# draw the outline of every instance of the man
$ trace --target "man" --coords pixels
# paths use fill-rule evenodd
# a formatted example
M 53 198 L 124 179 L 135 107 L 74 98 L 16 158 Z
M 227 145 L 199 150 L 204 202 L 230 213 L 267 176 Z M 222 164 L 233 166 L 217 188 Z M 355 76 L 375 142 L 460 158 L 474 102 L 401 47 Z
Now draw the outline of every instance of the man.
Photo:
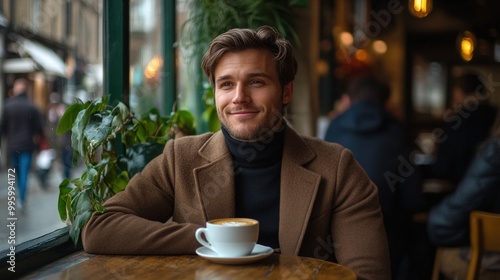
M 466 279 L 467 269 L 470 258 L 470 213 L 475 210 L 492 213 L 500 214 L 500 113 L 498 113 L 492 129 L 491 135 L 479 145 L 477 151 L 466 172 L 454 191 L 446 196 L 429 211 L 427 223 L 427 234 L 434 245 L 442 247 L 441 264 L 441 272 L 449 279 Z M 500 279 L 500 253 L 486 252 L 481 261 L 481 279 Z
M 38 142 L 43 134 L 43 127 L 42 116 L 40 112 L 29 100 L 27 95 L 28 81 L 22 77 L 14 81 L 12 92 L 13 96 L 6 100 L 1 120 L 1 134 L 7 139 L 7 152 L 12 165 L 16 170 L 18 194 L 16 202 L 17 209 L 23 210 L 26 202 L 26 196 L 28 184 L 28 177 L 32 161 L 33 153 L 38 147 Z
M 283 117 L 284 108 L 292 99 L 294 78 L 297 70 L 297 63 L 292 53 L 292 46 L 271 27 L 263 27 L 256 30 L 233 29 L 215 38 L 203 58 L 202 67 L 214 88 L 216 106 L 222 129 L 218 132 L 180 138 L 167 142 L 163 154 L 150 162 L 142 172 L 134 176 L 125 190 L 105 202 L 106 212 L 95 214 L 84 228 L 82 238 L 86 252 L 108 254 L 193 254 L 200 245 L 195 238 L 195 231 L 211 219 L 237 216 L 257 219 L 260 223 L 259 243 L 276 249 L 283 254 L 328 259 L 349 267 L 355 271 L 360 279 L 390 279 L 390 273 L 386 238 L 375 187 L 349 152 L 338 145 L 299 135 L 288 126 Z
M 372 75 L 364 75 L 353 79 L 349 84 L 346 94 L 341 98 L 346 105 L 346 110 L 331 121 L 325 136 L 325 140 L 337 143 L 349 149 L 377 187 L 389 244 L 393 279 L 408 279 L 407 271 L 402 270 L 404 257 L 408 257 L 412 243 L 411 219 L 413 214 L 426 210 L 423 196 L 420 190 L 421 178 L 417 169 L 411 164 L 410 157 L 411 146 L 406 129 L 386 108 L 386 104 L 390 96 L 390 89 L 388 85 Z
M 480 75 L 473 73 L 467 73 L 455 79 L 452 94 L 453 107 L 449 109 L 443 114 L 444 122 L 441 135 L 437 141 L 437 150 L 436 159 L 431 169 L 431 177 L 447 180 L 454 184 L 458 184 L 466 172 L 476 153 L 479 144 L 487 138 L 496 116 L 497 109 L 487 103 L 491 94 L 489 90 L 491 86 L 483 83 L 484 79 Z

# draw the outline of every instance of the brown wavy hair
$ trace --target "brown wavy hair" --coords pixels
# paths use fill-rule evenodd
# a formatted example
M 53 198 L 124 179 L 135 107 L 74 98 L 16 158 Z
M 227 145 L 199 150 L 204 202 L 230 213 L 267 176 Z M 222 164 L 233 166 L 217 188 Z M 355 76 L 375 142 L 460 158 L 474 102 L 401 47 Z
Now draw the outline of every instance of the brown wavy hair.
M 281 37 L 275 28 L 268 26 L 262 26 L 254 30 L 250 29 L 235 28 L 219 35 L 212 41 L 202 59 L 201 66 L 205 74 L 213 87 L 215 83 L 214 71 L 217 65 L 224 54 L 228 52 L 237 52 L 249 49 L 262 49 L 269 50 L 273 55 L 280 82 L 282 87 L 294 80 L 297 72 L 297 61 L 293 53 L 293 46 L 289 41 Z

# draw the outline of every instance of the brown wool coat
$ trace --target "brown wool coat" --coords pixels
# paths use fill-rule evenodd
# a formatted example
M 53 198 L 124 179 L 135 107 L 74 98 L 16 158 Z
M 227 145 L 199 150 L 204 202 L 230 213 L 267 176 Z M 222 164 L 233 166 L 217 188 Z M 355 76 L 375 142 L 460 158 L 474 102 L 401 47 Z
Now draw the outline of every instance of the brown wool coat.
M 95 214 L 83 230 L 82 237 L 84 248 L 88 253 L 105 254 L 194 254 L 199 245 L 194 236 L 196 229 L 205 225 L 206 220 L 224 217 L 233 217 L 235 212 L 234 199 L 234 180 L 231 156 L 221 132 L 192 136 L 187 136 L 168 142 L 162 155 L 153 160 L 143 171 L 132 178 L 125 191 L 117 194 L 105 203 L 106 211 L 102 214 Z M 348 150 L 336 144 L 298 135 L 291 128 L 287 128 L 282 164 L 279 233 L 280 250 L 282 254 L 303 256 L 331 260 L 351 268 L 357 273 L 358 279 L 383 280 L 390 279 L 390 271 L 387 244 L 376 188 Z

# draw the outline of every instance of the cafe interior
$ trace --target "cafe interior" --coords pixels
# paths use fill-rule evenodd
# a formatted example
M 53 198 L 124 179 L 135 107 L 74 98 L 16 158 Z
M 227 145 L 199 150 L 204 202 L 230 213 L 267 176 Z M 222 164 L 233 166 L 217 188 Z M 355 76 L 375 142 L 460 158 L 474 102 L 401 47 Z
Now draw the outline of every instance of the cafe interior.
M 458 183 L 434 178 L 434 174 L 428 171 L 436 159 L 438 137 L 434 133 L 448 121 L 447 116 L 453 106 L 453 83 L 456 78 L 468 73 L 474 73 L 484 78 L 489 91 L 488 102 L 492 107 L 500 108 L 500 95 L 497 80 L 500 74 L 500 19 L 497 14 L 500 9 L 500 2 L 491 0 L 467 0 L 409 1 L 321 1 L 319 55 L 317 66 L 319 99 L 316 135 L 322 136 L 337 102 L 345 89 L 345 83 L 353 76 L 369 73 L 389 82 L 392 94 L 388 106 L 389 110 L 407 126 L 413 141 L 413 163 L 422 174 L 423 178 L 422 190 L 431 208 L 456 189 Z M 418 267 L 419 272 L 411 274 L 410 279 L 453 279 L 448 274 L 446 278 L 439 269 L 442 251 L 418 236 L 426 236 L 425 226 L 429 213 L 425 211 L 412 216 L 417 234 L 414 241 L 419 248 L 413 257 L 418 260 L 410 266 Z M 500 237 L 500 227 L 496 226 L 492 233 Z M 478 279 L 496 279 L 492 278 L 473 278 Z
M 496 108 L 500 107 L 499 85 L 496 81 L 500 74 L 500 19 L 497 14 L 500 9 L 500 2 L 491 0 L 404 1 L 321 1 L 319 50 L 316 72 L 318 79 L 318 112 L 316 136 L 322 138 L 349 80 L 359 75 L 372 74 L 387 82 L 391 89 L 391 96 L 387 105 L 389 111 L 407 126 L 413 142 L 412 163 L 422 173 L 422 190 L 430 209 L 437 205 L 447 196 L 454 192 L 459 182 L 435 178 L 436 174 L 430 171 L 436 160 L 439 138 L 435 132 L 448 122 L 451 110 L 460 113 L 454 105 L 453 92 L 454 81 L 460 76 L 470 73 L 481 76 L 488 91 L 487 103 Z M 443 248 L 434 246 L 426 237 L 426 225 L 429 213 L 427 210 L 413 215 L 413 226 L 415 250 L 410 262 L 410 275 L 400 279 L 467 279 L 462 277 L 454 278 L 440 269 L 443 257 Z M 500 237 L 500 228 L 498 224 L 490 233 Z M 496 279 L 481 274 L 481 278 L 466 278 L 471 279 Z M 468 269 L 462 264 L 462 275 Z M 500 249 L 497 238 L 496 250 Z M 465 133 L 459 137 L 468 137 Z M 472 270 L 469 266 L 469 277 Z M 464 151 L 456 150 L 458 154 Z
M 453 107 L 453 81 L 463 74 L 474 72 L 484 78 L 489 94 L 488 101 L 493 107 L 500 108 L 500 1 L 493 0 L 310 0 L 305 7 L 296 7 L 294 21 L 300 44 L 298 48 L 299 70 L 296 83 L 294 101 L 288 109 L 290 123 L 302 134 L 324 138 L 327 127 L 333 117 L 350 80 L 358 76 L 371 74 L 389 84 L 391 95 L 386 106 L 392 115 L 408 128 L 413 149 L 411 162 L 423 175 L 422 191 L 431 206 L 437 204 L 455 189 L 456 183 L 434 178 L 427 172 L 434 161 L 437 147 L 436 130 L 446 124 L 445 114 Z M 86 261 L 91 258 L 81 252 L 74 258 L 75 249 L 69 240 L 59 241 L 53 235 L 48 246 L 40 242 L 20 254 L 28 260 L 25 265 L 32 272 L 27 276 L 32 277 L 55 274 L 57 279 L 63 279 L 66 268 Z M 407 262 L 408 279 L 446 279 L 439 270 L 441 250 L 427 239 L 425 226 L 428 216 L 428 210 L 413 215 L 414 246 Z M 122 259 L 113 261 L 97 259 L 91 264 L 104 266 L 108 277 L 119 278 L 127 276 L 120 268 L 113 272 L 112 265 L 126 264 L 132 259 Z M 104 62 L 104 75 L 116 77 L 108 63 Z M 42 262 L 35 256 L 40 249 L 46 260 Z M 192 259 L 183 259 L 178 262 L 180 268 Z M 143 259 L 135 258 L 138 264 L 150 265 Z M 500 237 L 500 226 L 496 226 L 493 234 Z M 40 266 L 35 263 L 43 264 L 43 273 L 36 274 Z M 46 248 L 55 248 L 59 251 L 55 254 Z M 133 49 L 136 42 L 132 39 L 129 46 Z M 210 275 L 201 275 L 200 279 L 209 279 Z M 291 266 L 301 267 L 302 263 L 298 264 L 291 262 Z M 237 273 L 236 269 L 230 268 L 231 273 Z M 500 250 L 497 237 L 496 250 Z M 182 21 L 184 16 L 180 15 L 177 20 Z M 467 271 L 469 265 L 460 268 Z M 104 17 L 114 14 L 105 12 Z M 116 80 L 106 86 L 117 84 Z M 155 269 L 162 269 L 157 263 Z M 282 259 L 283 264 L 290 260 Z M 104 49 L 110 52 L 109 46 Z
M 390 84 L 392 93 L 389 106 L 394 114 L 411 127 L 416 136 L 439 125 L 444 111 L 450 106 L 452 80 L 468 70 L 476 71 L 487 77 L 498 75 L 500 58 L 500 40 L 499 36 L 500 20 L 496 14 L 500 7 L 499 1 L 485 0 L 435 1 L 321 1 L 318 48 L 319 53 L 315 71 L 318 76 L 318 116 L 324 116 L 333 110 L 335 102 L 342 94 L 345 89 L 345 81 L 353 76 L 367 72 L 375 73 Z M 490 100 L 493 104 L 500 105 L 500 98 L 498 94 L 492 94 Z M 427 10 L 415 11 L 421 3 L 427 4 Z M 499 85 L 491 83 L 492 91 Z

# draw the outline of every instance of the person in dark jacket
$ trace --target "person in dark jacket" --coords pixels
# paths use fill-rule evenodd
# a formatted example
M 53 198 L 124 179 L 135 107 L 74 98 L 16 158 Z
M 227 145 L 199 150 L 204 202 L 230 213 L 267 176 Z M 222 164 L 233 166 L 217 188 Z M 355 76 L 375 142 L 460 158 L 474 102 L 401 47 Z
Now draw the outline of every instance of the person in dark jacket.
M 470 233 L 469 216 L 471 211 L 476 210 L 500 214 L 500 113 L 499 111 L 491 136 L 481 144 L 475 157 L 471 163 L 467 171 L 455 190 L 447 196 L 438 204 L 432 208 L 428 215 L 427 228 L 429 238 L 436 246 L 447 247 L 462 247 L 470 245 Z M 500 254 L 495 255 L 491 255 L 486 259 L 483 258 L 483 268 L 494 267 L 498 271 L 500 268 Z M 460 251 L 461 258 L 465 258 L 463 247 L 459 250 L 446 250 L 447 254 L 452 254 Z M 460 271 L 456 269 L 451 269 L 453 274 L 466 273 L 466 271 Z M 442 266 L 447 267 L 444 262 Z M 500 272 L 496 276 L 500 276 Z
M 377 186 L 389 244 L 393 279 L 398 279 L 401 262 L 409 250 L 411 217 L 414 213 L 425 210 L 425 205 L 420 188 L 421 184 L 421 177 L 419 172 L 410 160 L 411 145 L 405 127 L 386 110 L 385 105 L 390 96 L 390 87 L 373 76 L 362 76 L 352 80 L 343 99 L 345 103 L 349 104 L 348 109 L 339 115 L 331 121 L 325 135 L 325 140 L 338 143 L 351 150 L 370 178 Z M 404 280 L 407 276 L 401 276 Z
M 432 165 L 430 177 L 447 180 L 455 185 L 461 180 L 465 173 L 475 154 L 479 144 L 488 137 L 497 112 L 496 108 L 488 104 L 488 98 L 490 94 L 484 78 L 477 74 L 469 73 L 457 78 L 454 83 L 452 95 L 453 103 L 453 107 L 447 110 L 443 115 L 444 123 L 441 136 L 437 139 L 437 149 L 435 163 Z
M 468 245 L 470 241 L 469 230 L 469 215 L 472 210 L 477 210 L 495 213 L 500 213 L 500 112 L 491 137 L 483 142 L 469 168 L 455 190 L 438 204 L 432 208 L 429 214 L 427 227 L 430 238 L 437 246 L 461 246 Z
M 16 203 L 17 209 L 22 209 L 25 204 L 28 182 L 28 177 L 32 162 L 33 154 L 38 147 L 38 142 L 43 134 L 43 123 L 42 115 L 38 109 L 30 101 L 27 94 L 28 82 L 25 78 L 20 78 L 14 81 L 13 90 L 13 96 L 6 100 L 1 119 L 0 127 L 2 136 L 6 138 L 7 144 L 7 151 L 11 164 L 15 169 L 17 185 L 17 192 Z

